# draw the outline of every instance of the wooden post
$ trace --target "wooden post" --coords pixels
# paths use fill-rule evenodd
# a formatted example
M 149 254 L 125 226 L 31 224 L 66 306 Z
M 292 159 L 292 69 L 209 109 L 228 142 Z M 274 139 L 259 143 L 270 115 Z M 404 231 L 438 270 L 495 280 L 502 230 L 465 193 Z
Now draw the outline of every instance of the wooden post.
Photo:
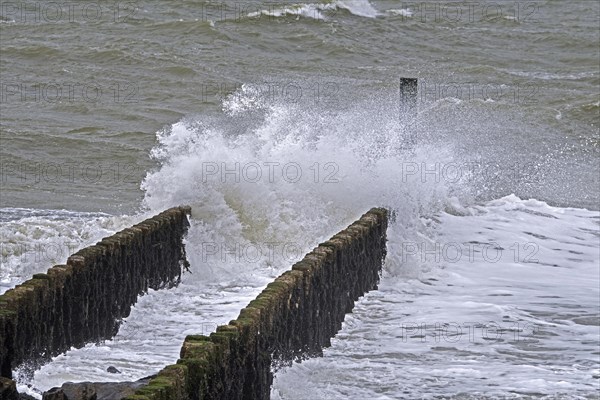
M 400 78 L 400 108 L 404 120 L 414 116 L 417 111 L 417 102 L 418 78 Z

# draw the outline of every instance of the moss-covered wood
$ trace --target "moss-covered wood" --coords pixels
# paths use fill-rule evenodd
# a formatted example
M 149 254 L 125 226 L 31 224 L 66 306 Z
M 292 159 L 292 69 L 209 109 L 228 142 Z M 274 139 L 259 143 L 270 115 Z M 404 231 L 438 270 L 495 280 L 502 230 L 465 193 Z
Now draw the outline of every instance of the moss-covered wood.
M 209 336 L 188 336 L 184 341 L 177 364 L 179 373 L 175 373 L 169 365 L 148 385 L 125 400 L 147 400 L 151 399 L 172 400 L 188 399 L 197 400 L 268 400 L 274 370 L 295 360 L 322 354 L 322 348 L 330 345 L 330 340 L 339 330 L 346 313 L 352 309 L 356 300 L 366 292 L 376 288 L 386 251 L 387 210 L 383 209 L 372 209 L 349 227 L 316 248 L 270 284 L 240 312 L 239 317 Z
M 165 211 L 132 227 L 103 239 L 95 245 L 82 249 L 68 258 L 67 264 L 52 267 L 44 274 L 36 274 L 29 280 L 0 296 L 0 372 L 3 377 L 10 378 L 12 369 L 24 362 L 40 363 L 73 347 L 80 347 L 87 343 L 111 338 L 117 332 L 119 320 L 128 316 L 132 305 L 136 302 L 138 295 L 152 288 L 156 289 L 178 284 L 185 255 L 182 240 L 189 225 L 187 217 L 191 211 L 189 207 L 177 207 Z M 173 392 L 165 389 L 168 396 Z

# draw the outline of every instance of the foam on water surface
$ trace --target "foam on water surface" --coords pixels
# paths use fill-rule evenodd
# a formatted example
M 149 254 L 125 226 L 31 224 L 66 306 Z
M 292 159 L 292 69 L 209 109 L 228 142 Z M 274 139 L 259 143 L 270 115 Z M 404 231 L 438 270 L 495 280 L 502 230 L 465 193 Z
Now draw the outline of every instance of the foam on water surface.
M 64 264 L 69 255 L 84 247 L 94 244 L 104 237 L 138 222 L 144 219 L 144 214 L 133 216 L 113 216 L 103 213 L 76 212 L 64 210 L 48 210 L 13 208 L 2 208 L 0 212 L 0 268 L 0 294 L 30 278 L 33 274 L 46 272 L 48 268 L 58 264 Z
M 600 273 L 599 266 L 600 215 L 593 211 L 552 207 L 542 202 L 510 196 L 470 208 L 468 215 L 441 214 L 436 217 L 435 236 L 428 240 L 398 241 L 391 234 L 388 251 L 405 262 L 399 265 L 390 265 L 390 257 L 379 290 L 366 294 L 345 321 L 343 328 L 321 358 L 310 359 L 277 374 L 272 391 L 273 399 L 356 399 L 439 398 L 453 393 L 455 398 L 530 398 L 590 398 L 598 394 L 600 316 L 598 306 Z M 419 266 L 415 277 L 406 276 L 402 266 L 411 263 Z
M 328 20 L 334 17 L 340 9 L 345 10 L 354 16 L 369 18 L 374 18 L 378 16 L 378 12 L 368 0 L 336 0 L 332 1 L 319 3 L 299 3 L 283 6 L 279 3 L 275 3 L 270 7 L 266 9 L 260 9 L 265 6 L 260 4 L 256 6 L 257 10 L 248 13 L 246 17 L 255 18 L 260 18 L 264 16 L 271 17 L 282 17 L 290 15 L 299 18 L 309 18 L 319 20 Z
M 408 168 L 464 162 L 467 135 L 453 135 L 442 114 L 465 108 L 465 102 L 444 100 L 432 104 L 414 120 L 401 115 L 384 100 L 368 98 L 351 106 L 324 114 L 322 109 L 273 102 L 247 84 L 223 101 L 223 115 L 186 118 L 157 133 L 158 144 L 150 154 L 161 167 L 148 172 L 141 186 L 145 193 L 143 205 L 151 214 L 182 203 L 192 207 L 191 226 L 185 242 L 192 273 L 184 275 L 179 288 L 151 292 L 141 297 L 113 340 L 68 351 L 32 374 L 26 366 L 18 371 L 21 388 L 35 394 L 70 381 L 136 380 L 154 373 L 177 360 L 182 341 L 187 334 L 208 333 L 232 319 L 268 283 L 314 247 L 375 206 L 387 206 L 392 212 L 385 270 L 380 289 L 364 296 L 323 358 L 310 360 L 278 373 L 272 395 L 283 399 L 433 397 L 455 392 L 470 395 L 509 393 L 522 397 L 530 393 L 588 393 L 596 382 L 598 347 L 598 213 L 580 209 L 552 207 L 543 202 L 510 196 L 487 202 L 474 200 L 474 193 L 490 189 L 490 183 L 478 188 L 478 179 L 427 179 Z M 474 102 L 475 107 L 498 107 L 496 103 Z M 122 374 L 106 373 L 108 366 L 115 366 Z
M 445 184 L 437 182 L 422 183 L 418 177 L 405 177 L 396 170 L 397 158 L 407 150 L 402 145 L 403 126 L 394 110 L 383 108 L 376 117 L 381 129 L 375 130 L 365 118 L 373 119 L 367 111 L 360 112 L 361 106 L 327 117 L 315 118 L 314 110 L 272 103 L 250 88 L 244 87 L 224 101 L 224 115 L 220 118 L 187 118 L 157 133 L 158 143 L 151 155 L 162 167 L 148 173 L 142 185 L 145 192 L 144 207 L 155 212 L 177 205 L 186 204 L 192 207 L 191 225 L 185 245 L 193 274 L 185 274 L 179 288 L 151 293 L 141 297 L 114 340 L 71 351 L 36 371 L 31 382 L 26 366 L 20 372 L 22 384 L 30 382 L 38 390 L 46 390 L 63 382 L 66 373 L 70 380 L 119 380 L 138 379 L 158 371 L 160 367 L 176 361 L 182 341 L 186 334 L 207 332 L 207 328 L 228 322 L 273 279 L 289 268 L 315 246 L 352 222 L 373 206 L 384 204 L 394 208 L 404 224 L 401 234 L 412 235 L 420 213 L 442 208 L 453 201 Z M 411 150 L 414 160 L 428 160 L 430 144 L 425 142 Z M 439 158 L 451 158 L 451 149 L 439 147 L 437 151 Z M 106 368 L 112 365 L 128 372 L 118 375 L 107 373 Z M 135 327 L 137 341 L 131 338 L 131 327 Z

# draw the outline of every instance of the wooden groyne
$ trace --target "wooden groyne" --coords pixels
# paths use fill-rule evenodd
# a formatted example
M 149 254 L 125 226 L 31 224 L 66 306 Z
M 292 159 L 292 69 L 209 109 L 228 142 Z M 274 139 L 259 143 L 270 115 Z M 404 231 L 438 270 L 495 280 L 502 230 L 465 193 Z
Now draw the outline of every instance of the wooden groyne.
M 292 360 L 321 355 L 323 347 L 330 346 L 330 340 L 340 329 L 346 313 L 351 311 L 356 300 L 366 292 L 376 288 L 386 251 L 386 235 L 388 216 L 386 209 L 372 209 L 351 225 L 320 245 L 267 286 L 259 296 L 242 309 L 238 318 L 226 325 L 221 326 L 209 336 L 195 335 L 186 337 L 177 363 L 166 367 L 146 386 L 136 391 L 135 395 L 127 396 L 126 400 L 237 400 L 264 400 L 269 398 L 274 369 Z
M 269 398 L 274 371 L 296 360 L 322 355 L 322 349 L 331 345 L 330 339 L 339 331 L 346 314 L 353 309 L 355 301 L 367 291 L 376 289 L 386 252 L 387 209 L 374 208 L 348 227 L 314 249 L 266 287 L 255 299 L 242 309 L 237 319 L 217 328 L 210 336 L 190 335 L 185 338 L 177 363 L 166 367 L 153 378 L 135 385 L 135 394 L 129 396 L 114 389 L 112 397 L 130 400 L 264 400 Z M 189 225 L 187 218 L 191 211 L 189 207 L 176 207 L 109 237 L 72 255 L 65 265 L 54 266 L 45 274 L 37 274 L 31 279 L 0 296 L 0 362 L 2 369 L 0 380 L 0 399 L 17 399 L 16 387 L 10 378 L 13 369 L 27 361 L 35 368 L 48 359 L 69 349 L 111 338 L 116 334 L 120 319 L 127 316 L 138 295 L 150 288 L 158 288 L 176 284 L 186 263 L 182 239 Z M 47 399 L 89 400 L 95 384 L 87 382 L 85 388 L 67 393 L 58 388 L 44 394 Z M 71 393 L 88 393 L 79 397 Z
M 88 343 L 109 339 L 117 333 L 120 319 L 128 316 L 139 295 L 151 288 L 156 289 L 177 284 L 180 279 L 183 264 L 187 263 L 182 239 L 189 225 L 188 216 L 191 211 L 189 207 L 177 207 L 168 210 L 102 240 L 95 245 L 85 248 L 70 256 L 65 265 L 57 265 L 8 291 L 0 296 L 0 376 L 11 379 L 13 369 L 26 362 L 32 363 L 32 368 L 72 347 L 81 347 Z

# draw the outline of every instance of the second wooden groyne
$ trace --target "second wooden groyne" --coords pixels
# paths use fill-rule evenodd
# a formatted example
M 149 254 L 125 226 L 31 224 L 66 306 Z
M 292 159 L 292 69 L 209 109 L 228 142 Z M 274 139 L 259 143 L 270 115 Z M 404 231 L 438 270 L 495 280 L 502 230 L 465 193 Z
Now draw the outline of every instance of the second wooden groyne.
M 376 288 L 386 251 L 386 235 L 388 216 L 386 209 L 372 209 L 351 225 L 320 245 L 266 287 L 260 295 L 243 309 L 237 319 L 217 328 L 210 336 L 194 335 L 186 337 L 177 363 L 166 367 L 146 386 L 136 391 L 135 395 L 126 397 L 127 400 L 237 400 L 268 400 L 274 370 L 283 363 L 302 358 L 321 355 L 322 348 L 330 345 L 330 340 L 340 329 L 346 313 L 351 311 L 356 300 L 366 292 Z

